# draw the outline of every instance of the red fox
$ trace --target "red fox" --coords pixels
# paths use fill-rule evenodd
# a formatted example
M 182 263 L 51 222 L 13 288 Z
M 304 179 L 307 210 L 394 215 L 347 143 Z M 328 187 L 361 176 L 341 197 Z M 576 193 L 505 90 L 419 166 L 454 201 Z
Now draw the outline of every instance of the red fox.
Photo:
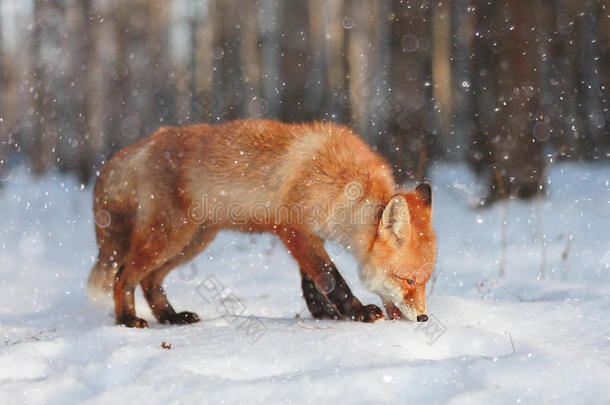
M 427 321 L 425 287 L 434 268 L 436 251 L 435 236 L 431 222 L 432 191 L 428 183 L 421 184 L 413 191 L 397 189 L 392 176 L 391 166 L 347 127 L 331 123 L 290 124 L 267 120 L 239 120 L 217 125 L 200 124 L 189 126 L 160 128 L 149 136 L 115 154 L 103 168 L 94 189 L 94 210 L 99 254 L 88 281 L 89 296 L 94 300 L 113 291 L 116 323 L 132 327 L 148 327 L 147 321 L 136 316 L 133 290 L 140 285 L 155 317 L 160 323 L 185 324 L 200 321 L 194 312 L 176 312 L 170 304 L 162 287 L 163 279 L 171 270 L 188 261 L 206 248 L 221 228 L 251 232 L 269 232 L 277 235 L 297 262 L 301 272 L 303 296 L 314 318 L 339 319 L 372 322 L 384 317 L 382 310 L 374 305 L 364 305 L 355 297 L 324 249 L 324 240 L 334 240 L 346 247 L 359 260 L 359 276 L 367 288 L 380 296 L 389 318 Z

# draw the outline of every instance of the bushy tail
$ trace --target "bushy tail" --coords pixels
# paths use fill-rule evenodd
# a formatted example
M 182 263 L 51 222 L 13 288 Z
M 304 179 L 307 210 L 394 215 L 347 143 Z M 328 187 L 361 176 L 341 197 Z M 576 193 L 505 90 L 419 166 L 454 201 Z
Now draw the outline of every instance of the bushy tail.
M 96 305 L 103 306 L 111 306 L 112 304 L 114 280 L 119 267 L 113 263 L 105 262 L 99 259 L 94 266 L 88 279 L 87 293 L 90 301 Z
M 127 225 L 127 219 L 124 215 L 117 213 L 113 213 L 111 223 L 106 227 L 96 227 L 97 242 L 99 247 L 99 253 L 97 261 L 94 266 L 88 279 L 88 296 L 91 302 L 101 306 L 112 305 L 114 280 L 119 269 L 124 265 L 129 246 L 129 228 Z
M 95 218 L 95 231 L 99 252 L 97 260 L 91 271 L 88 280 L 87 292 L 90 300 L 94 304 L 104 306 L 108 304 L 112 304 L 114 281 L 119 270 L 125 263 L 129 248 L 132 229 L 132 220 L 136 208 L 130 205 L 129 190 L 122 186 L 125 174 L 113 164 L 114 156 L 104 167 L 95 184 L 93 209 Z

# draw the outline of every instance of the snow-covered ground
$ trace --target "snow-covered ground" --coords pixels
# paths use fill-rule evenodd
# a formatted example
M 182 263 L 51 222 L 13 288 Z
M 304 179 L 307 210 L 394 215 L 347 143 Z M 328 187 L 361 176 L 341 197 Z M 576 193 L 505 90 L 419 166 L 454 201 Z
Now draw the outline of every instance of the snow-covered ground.
M 149 319 L 152 329 L 138 330 L 115 326 L 109 310 L 90 306 L 85 293 L 85 282 L 96 253 L 91 210 L 91 188 L 82 188 L 69 177 L 56 176 L 36 181 L 17 169 L 0 193 L 0 404 L 41 403 L 336 403 L 396 403 L 413 404 L 452 403 L 609 403 L 610 391 L 610 167 L 560 164 L 550 170 L 549 198 L 531 204 L 513 201 L 481 211 L 468 208 L 477 189 L 471 174 L 463 166 L 439 166 L 433 172 L 435 223 L 439 244 L 436 280 L 427 299 L 432 321 L 425 324 L 383 321 L 374 324 L 312 320 L 302 300 L 297 266 L 279 243 L 269 236 L 223 233 L 194 263 L 175 272 L 167 279 L 168 295 L 176 308 L 196 311 L 204 321 L 192 326 L 162 326 L 155 323 L 141 295 L 137 299 L 138 313 Z M 332 244 L 328 249 L 358 297 L 364 302 L 380 304 L 378 297 L 364 291 L 357 279 L 355 261 Z M 221 286 L 243 313 L 237 317 L 225 316 L 222 302 L 209 288 Z

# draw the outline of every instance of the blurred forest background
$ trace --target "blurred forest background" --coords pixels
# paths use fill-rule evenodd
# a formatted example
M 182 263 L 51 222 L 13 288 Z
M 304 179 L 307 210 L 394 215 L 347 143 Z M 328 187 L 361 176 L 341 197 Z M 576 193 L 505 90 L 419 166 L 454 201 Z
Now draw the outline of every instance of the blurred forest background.
M 0 0 L 0 178 L 7 179 L 13 167 L 24 162 L 37 176 L 51 170 L 72 171 L 86 184 L 111 154 L 163 125 L 182 125 L 198 122 L 215 123 L 242 117 L 267 117 L 288 121 L 329 120 L 348 124 L 392 162 L 401 181 L 422 180 L 429 165 L 442 159 L 467 161 L 489 190 L 487 202 L 513 195 L 525 198 L 542 193 L 546 165 L 555 158 L 609 162 L 610 153 L 610 0 L 413 1 L 313 0 L 102 1 L 98 0 Z

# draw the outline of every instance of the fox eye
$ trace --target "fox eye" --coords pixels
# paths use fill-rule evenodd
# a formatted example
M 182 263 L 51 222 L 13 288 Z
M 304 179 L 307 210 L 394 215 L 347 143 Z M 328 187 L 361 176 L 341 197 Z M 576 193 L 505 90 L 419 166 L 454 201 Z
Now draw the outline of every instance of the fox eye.
M 397 276 L 395 276 L 399 279 L 407 282 L 407 284 L 411 285 L 411 286 L 415 284 L 415 280 L 413 278 L 409 278 Z

